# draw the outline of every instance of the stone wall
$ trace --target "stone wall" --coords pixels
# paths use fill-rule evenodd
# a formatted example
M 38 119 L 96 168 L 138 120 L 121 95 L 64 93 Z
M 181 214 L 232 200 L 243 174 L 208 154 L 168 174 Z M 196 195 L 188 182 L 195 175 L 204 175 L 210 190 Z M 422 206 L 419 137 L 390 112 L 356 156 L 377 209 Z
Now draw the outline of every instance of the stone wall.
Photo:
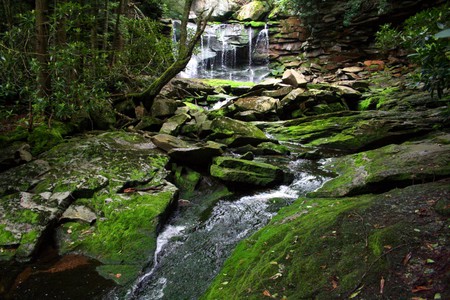
M 405 19 L 423 9 L 445 3 L 445 0 L 405 0 L 389 1 L 389 9 L 383 14 L 379 14 L 378 8 L 369 1 L 363 5 L 362 10 L 352 21 L 348 26 L 344 26 L 344 16 L 346 9 L 345 0 L 321 2 L 318 15 L 308 28 L 298 17 L 276 17 L 276 21 L 269 21 L 270 28 L 271 56 L 272 60 L 279 61 L 290 67 L 294 67 L 305 61 L 316 63 L 329 70 L 333 70 L 350 65 L 362 60 L 379 58 L 383 55 L 374 47 L 374 36 L 380 25 L 387 23 L 391 23 L 395 25 L 401 24 Z

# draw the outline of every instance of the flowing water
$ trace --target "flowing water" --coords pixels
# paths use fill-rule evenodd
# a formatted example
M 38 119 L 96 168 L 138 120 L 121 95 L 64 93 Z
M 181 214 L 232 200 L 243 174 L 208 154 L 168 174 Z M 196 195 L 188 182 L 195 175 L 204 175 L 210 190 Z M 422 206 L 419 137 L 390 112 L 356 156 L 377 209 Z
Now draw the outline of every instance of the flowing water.
M 255 29 L 251 27 L 246 28 L 243 24 L 237 23 L 232 24 L 211 24 L 207 26 L 204 33 L 201 37 L 197 52 L 192 57 L 185 70 L 178 75 L 184 78 L 217 78 L 242 81 L 260 81 L 269 74 L 268 64 L 269 62 L 269 38 L 267 25 L 262 29 Z M 179 21 L 174 21 L 173 26 L 174 30 L 173 37 L 174 44 L 178 41 L 176 32 L 179 25 Z M 194 30 L 195 25 L 190 23 L 191 30 Z
M 206 289 L 221 268 L 225 260 L 240 240 L 247 237 L 262 227 L 268 222 L 278 209 L 291 203 L 300 196 L 321 186 L 328 178 L 326 174 L 320 172 L 320 165 L 312 161 L 298 160 L 287 163 L 287 167 L 296 174 L 293 182 L 289 185 L 282 185 L 277 188 L 250 195 L 241 196 L 235 199 L 223 199 L 216 203 L 206 220 L 201 221 L 199 217 L 186 216 L 181 213 L 176 214 L 158 237 L 153 266 L 142 275 L 127 292 L 125 298 L 130 299 L 152 300 L 159 299 L 198 299 Z

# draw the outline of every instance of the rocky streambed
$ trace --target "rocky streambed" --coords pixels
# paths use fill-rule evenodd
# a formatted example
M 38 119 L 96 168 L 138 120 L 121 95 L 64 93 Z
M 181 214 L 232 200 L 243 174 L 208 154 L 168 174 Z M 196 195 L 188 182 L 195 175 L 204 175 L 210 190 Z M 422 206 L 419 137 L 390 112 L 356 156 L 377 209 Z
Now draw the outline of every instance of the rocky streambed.
M 8 144 L 12 160 L 21 165 L 5 164 L 11 157 L 2 158 L 2 164 L 9 167 L 0 174 L 0 256 L 1 264 L 0 295 L 8 299 L 28 299 L 44 296 L 78 299 L 80 295 L 103 298 L 116 286 L 123 286 L 125 291 L 154 263 L 157 236 L 173 211 L 190 215 L 189 220 L 206 226 L 214 206 L 225 198 L 283 186 L 291 186 L 302 167 L 294 171 L 289 166 L 290 161 L 303 160 L 314 165 L 316 178 L 335 177 L 318 188 L 275 207 L 275 211 L 286 205 L 268 224 L 252 235 L 246 233 L 222 267 L 223 262 L 234 246 L 221 256 L 220 264 L 207 276 L 209 280 L 192 299 L 260 299 L 268 296 L 277 299 L 325 299 L 351 297 L 355 299 L 448 298 L 450 175 L 450 139 L 448 109 L 444 103 L 415 90 L 398 90 L 379 101 L 378 110 L 358 111 L 361 102 L 369 98 L 369 83 L 362 81 L 350 81 L 321 84 L 311 83 L 313 76 L 290 71 L 280 80 L 268 80 L 252 87 L 233 83 L 208 84 L 193 80 L 174 80 L 169 88 L 154 102 L 150 116 L 142 117 L 125 131 L 94 132 L 69 138 L 40 155 L 30 158 L 25 147 Z M 172 291 L 162 298 L 173 299 L 178 292 Z M 276 203 L 279 196 L 270 199 Z

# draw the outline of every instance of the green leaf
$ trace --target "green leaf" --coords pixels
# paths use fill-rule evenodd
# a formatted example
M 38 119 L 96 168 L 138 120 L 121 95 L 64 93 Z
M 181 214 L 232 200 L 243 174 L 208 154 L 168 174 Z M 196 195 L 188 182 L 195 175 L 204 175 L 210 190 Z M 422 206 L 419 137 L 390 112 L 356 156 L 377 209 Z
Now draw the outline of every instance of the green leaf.
M 434 35 L 434 37 L 438 39 L 443 38 L 450 38 L 450 28 L 448 28 L 446 29 L 441 31 Z

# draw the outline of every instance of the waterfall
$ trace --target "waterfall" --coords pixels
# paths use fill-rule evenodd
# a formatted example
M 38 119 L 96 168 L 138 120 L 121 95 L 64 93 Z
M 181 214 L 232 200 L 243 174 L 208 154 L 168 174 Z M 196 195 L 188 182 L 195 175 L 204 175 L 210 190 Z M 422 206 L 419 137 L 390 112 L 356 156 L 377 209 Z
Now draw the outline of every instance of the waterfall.
M 252 65 L 252 54 L 253 56 L 252 50 L 253 34 L 253 28 L 250 26 L 248 30 L 249 41 L 248 43 L 249 53 L 248 51 L 249 60 L 248 58 L 249 63 L 249 67 L 253 66 Z
M 177 76 L 185 78 L 217 78 L 246 81 L 259 81 L 269 74 L 268 63 L 268 32 L 267 25 L 261 30 L 250 27 L 246 28 L 244 24 L 240 23 L 234 23 L 232 24 L 208 24 L 205 30 L 199 41 L 198 50 L 192 57 L 186 68 Z M 177 41 L 177 31 L 180 25 L 180 21 L 173 21 L 173 27 L 174 31 L 172 35 L 174 43 Z M 194 27 L 194 24 L 189 24 L 189 27 Z
M 255 47 L 253 55 L 254 59 L 259 61 L 259 63 L 268 63 L 269 57 L 269 33 L 268 29 L 267 24 L 266 24 L 263 30 L 260 31 L 258 35 L 256 40 Z

